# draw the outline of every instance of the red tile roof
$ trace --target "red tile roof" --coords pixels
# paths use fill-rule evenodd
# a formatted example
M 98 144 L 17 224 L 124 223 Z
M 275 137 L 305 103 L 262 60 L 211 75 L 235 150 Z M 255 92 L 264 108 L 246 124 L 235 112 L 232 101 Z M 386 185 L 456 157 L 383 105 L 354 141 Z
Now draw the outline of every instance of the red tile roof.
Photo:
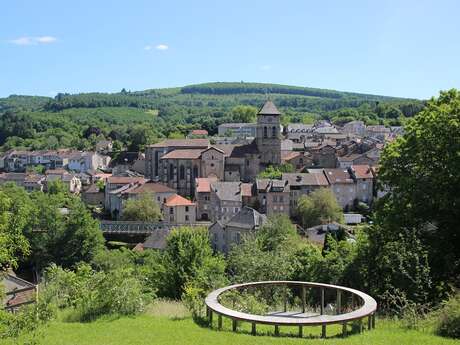
M 303 154 L 302 152 L 294 151 L 281 151 L 281 159 L 284 161 L 288 161 L 297 157 Z
M 211 183 L 217 181 L 217 177 L 209 177 L 207 178 L 197 178 L 195 179 L 196 187 L 196 191 L 199 193 L 204 193 L 208 192 L 208 194 L 211 190 Z
M 191 135 L 208 135 L 208 131 L 206 130 L 200 129 L 196 129 L 191 131 Z
M 156 147 L 160 148 L 167 147 L 185 147 L 183 148 L 192 147 L 199 147 L 206 148 L 208 147 L 210 143 L 208 139 L 168 139 L 163 141 L 156 144 L 150 145 L 150 147 Z
M 369 179 L 373 178 L 373 175 L 371 170 L 369 166 L 367 165 L 354 165 L 351 167 L 355 172 L 355 174 L 356 178 L 363 179 Z
M 349 173 L 347 169 L 324 169 L 324 173 L 330 184 L 353 184 L 354 182 Z
M 138 185 L 131 189 L 127 190 L 121 193 L 123 194 L 127 193 L 128 194 L 152 193 L 165 193 L 169 192 L 173 193 L 177 192 L 173 189 L 160 183 L 148 182 L 149 183 L 144 183 L 140 185 Z
M 161 159 L 198 159 L 203 151 L 203 149 L 178 149 L 170 152 L 162 156 Z
M 165 203 L 164 205 L 168 207 L 177 206 L 187 206 L 194 205 L 196 204 L 187 199 L 179 195 L 175 194 L 167 198 Z
M 252 188 L 253 184 L 251 183 L 242 183 L 241 186 L 241 195 L 244 197 L 251 197 L 252 195 Z
M 111 176 L 107 178 L 107 183 L 112 184 L 126 184 L 142 182 L 146 182 L 146 179 L 142 177 L 135 177 L 117 176 Z

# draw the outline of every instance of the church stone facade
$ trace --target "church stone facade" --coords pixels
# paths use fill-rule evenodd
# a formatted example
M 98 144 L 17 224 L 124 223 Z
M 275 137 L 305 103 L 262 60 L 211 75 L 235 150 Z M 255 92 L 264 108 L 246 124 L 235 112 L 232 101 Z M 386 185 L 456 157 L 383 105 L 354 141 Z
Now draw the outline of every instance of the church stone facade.
M 184 196 L 193 196 L 196 178 L 215 178 L 219 181 L 233 181 L 254 182 L 257 175 L 269 165 L 276 165 L 281 164 L 281 144 L 282 140 L 281 133 L 280 113 L 272 101 L 268 100 L 262 107 L 258 113 L 256 127 L 256 138 L 248 144 L 222 145 L 213 145 L 206 139 L 167 140 L 147 147 L 146 152 L 146 175 L 152 180 L 161 182 L 172 188 L 177 189 L 178 193 Z

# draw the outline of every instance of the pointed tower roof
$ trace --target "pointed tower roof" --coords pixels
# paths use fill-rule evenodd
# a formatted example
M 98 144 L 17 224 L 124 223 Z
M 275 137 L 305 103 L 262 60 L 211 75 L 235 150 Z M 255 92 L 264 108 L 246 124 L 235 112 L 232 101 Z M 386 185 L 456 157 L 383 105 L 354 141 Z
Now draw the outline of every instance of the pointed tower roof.
M 282 115 L 271 100 L 267 100 L 261 109 L 259 110 L 258 115 Z

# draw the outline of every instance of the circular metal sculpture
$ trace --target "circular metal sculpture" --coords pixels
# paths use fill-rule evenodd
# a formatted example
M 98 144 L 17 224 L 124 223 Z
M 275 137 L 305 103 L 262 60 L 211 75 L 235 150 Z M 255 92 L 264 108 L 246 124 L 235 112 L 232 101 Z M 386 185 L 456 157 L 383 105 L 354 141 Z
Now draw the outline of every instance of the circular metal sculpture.
M 342 332 L 345 336 L 347 332 L 347 323 L 353 321 L 362 319 L 368 316 L 368 329 L 375 328 L 375 314 L 377 307 L 376 301 L 370 296 L 358 290 L 336 285 L 308 282 L 294 281 L 263 281 L 232 285 L 218 289 L 212 292 L 206 297 L 205 302 L 207 309 L 207 315 L 212 327 L 213 312 L 218 315 L 218 328 L 222 329 L 222 316 L 232 319 L 233 323 L 233 331 L 236 331 L 237 325 L 237 321 L 243 321 L 252 323 L 252 334 L 256 335 L 256 324 L 275 325 L 275 335 L 279 335 L 279 326 L 299 326 L 299 336 L 302 336 L 302 332 L 303 326 L 322 326 L 322 337 L 326 337 L 326 326 L 330 324 L 343 324 Z M 260 288 L 272 286 L 283 286 L 289 288 L 297 288 L 301 290 L 301 294 L 302 312 L 290 313 L 286 313 L 286 299 L 284 305 L 284 313 L 273 313 L 266 315 L 256 315 L 233 310 L 226 307 L 220 303 L 220 297 L 226 292 L 233 290 L 245 290 L 249 288 Z M 320 293 L 319 309 L 319 313 L 306 313 L 306 295 L 307 289 L 319 289 Z M 335 314 L 326 314 L 325 294 L 331 295 L 331 291 L 336 293 L 334 295 L 335 308 L 331 311 Z M 345 296 L 351 299 L 351 308 L 343 308 L 342 302 Z M 358 330 L 362 330 L 362 321 Z

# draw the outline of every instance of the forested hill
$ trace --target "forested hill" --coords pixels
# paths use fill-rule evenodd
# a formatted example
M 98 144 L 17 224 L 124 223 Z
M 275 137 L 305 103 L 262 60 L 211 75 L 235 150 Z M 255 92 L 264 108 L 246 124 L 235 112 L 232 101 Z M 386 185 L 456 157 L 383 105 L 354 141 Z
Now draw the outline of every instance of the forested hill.
M 354 98 L 364 100 L 384 101 L 393 100 L 403 100 L 402 98 L 356 93 L 338 91 L 334 90 L 313 88 L 296 86 L 262 83 L 228 82 L 217 82 L 213 83 L 207 83 L 185 86 L 181 88 L 181 93 L 202 94 L 229 95 L 236 94 L 273 94 L 296 95 L 324 98 L 338 99 L 349 98 Z
M 104 138 L 109 137 L 133 149 L 141 148 L 147 143 L 169 136 L 177 137 L 185 135 L 190 129 L 203 128 L 214 134 L 221 123 L 242 121 L 234 112 L 235 107 L 242 106 L 258 108 L 269 96 L 276 104 L 283 114 L 282 123 L 295 122 L 309 123 L 319 119 L 329 119 L 337 123 L 341 123 L 355 119 L 363 120 L 368 124 L 384 123 L 391 125 L 401 125 L 407 117 L 411 117 L 423 108 L 424 102 L 418 100 L 338 91 L 276 84 L 233 82 L 219 82 L 193 85 L 175 88 L 152 89 L 141 91 L 128 91 L 124 89 L 117 93 L 99 93 L 59 94 L 55 98 L 15 95 L 0 99 L 0 151 L 12 148 L 21 148 L 44 149 L 56 147 L 75 147 L 81 149 L 89 149 L 98 138 L 89 138 L 92 133 Z

